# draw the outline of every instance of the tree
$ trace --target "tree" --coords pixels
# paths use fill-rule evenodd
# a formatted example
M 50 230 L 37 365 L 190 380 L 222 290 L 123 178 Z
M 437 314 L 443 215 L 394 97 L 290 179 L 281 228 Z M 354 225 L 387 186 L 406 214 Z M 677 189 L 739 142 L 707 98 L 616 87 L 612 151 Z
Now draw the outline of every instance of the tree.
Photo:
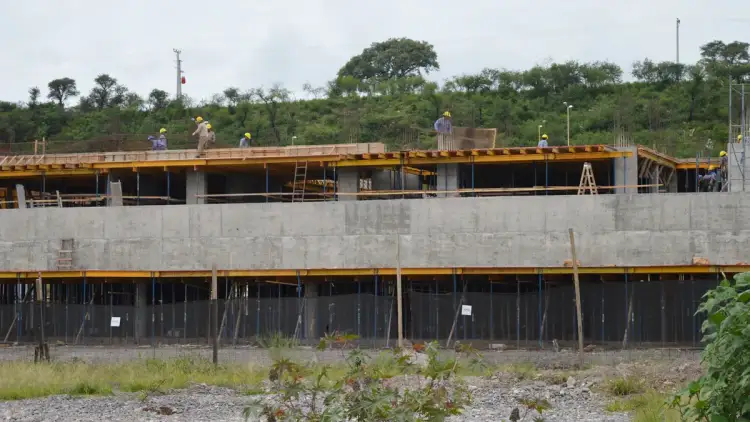
M 168 99 L 169 95 L 166 91 L 158 89 L 153 89 L 150 93 L 148 97 L 148 102 L 151 106 L 153 110 L 162 110 L 166 108 L 169 103 Z
M 40 89 L 37 87 L 33 87 L 28 90 L 29 96 L 29 107 L 32 108 L 36 107 L 39 103 Z
M 369 83 L 372 79 L 380 81 L 409 76 L 421 76 L 439 68 L 437 56 L 432 45 L 424 41 L 417 41 L 406 38 L 393 38 L 382 42 L 374 43 L 360 54 L 351 58 L 338 72 L 338 78 L 350 76 L 363 82 Z
M 268 114 L 269 123 L 278 144 L 282 144 L 281 136 L 278 127 L 278 116 L 280 104 L 289 100 L 290 92 L 286 89 L 277 84 L 276 84 L 266 92 L 263 88 L 259 88 L 252 91 L 252 95 L 257 96 L 263 103 Z
M 48 83 L 48 89 L 49 91 L 47 97 L 48 99 L 56 101 L 59 106 L 63 107 L 66 100 L 72 97 L 78 96 L 79 92 L 76 86 L 76 81 L 73 79 L 65 77 L 66 78 L 54 79 Z
M 94 79 L 95 85 L 88 97 L 90 102 L 96 109 L 101 110 L 112 107 L 124 105 L 128 88 L 118 84 L 116 79 L 107 74 L 100 74 Z

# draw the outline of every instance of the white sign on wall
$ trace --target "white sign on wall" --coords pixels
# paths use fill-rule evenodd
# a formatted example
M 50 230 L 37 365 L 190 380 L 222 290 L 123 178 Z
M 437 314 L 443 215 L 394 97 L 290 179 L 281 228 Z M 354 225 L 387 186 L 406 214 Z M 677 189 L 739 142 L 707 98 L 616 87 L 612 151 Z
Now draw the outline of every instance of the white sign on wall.
M 466 316 L 471 316 L 472 314 L 472 306 L 470 305 L 462 305 L 461 314 L 461 315 Z
M 120 327 L 120 317 L 111 317 L 111 321 L 110 326 L 113 327 Z

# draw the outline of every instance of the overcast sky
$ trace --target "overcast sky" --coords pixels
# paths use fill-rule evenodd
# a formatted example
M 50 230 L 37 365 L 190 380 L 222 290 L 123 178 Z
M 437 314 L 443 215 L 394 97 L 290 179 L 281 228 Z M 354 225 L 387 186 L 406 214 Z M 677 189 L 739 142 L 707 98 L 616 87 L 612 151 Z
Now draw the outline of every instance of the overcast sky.
M 0 15 L 0 35 L 6 42 L 0 67 L 0 100 L 26 101 L 28 87 L 39 86 L 46 95 L 46 83 L 58 77 L 74 77 L 81 92 L 88 93 L 97 74 L 107 73 L 143 96 L 156 87 L 174 94 L 176 73 L 173 47 L 182 49 L 183 67 L 187 81 L 183 92 L 199 101 L 232 85 L 245 89 L 280 83 L 299 94 L 305 81 L 319 87 L 329 80 L 346 61 L 373 42 L 393 37 L 408 37 L 434 44 L 442 70 L 429 76 L 439 81 L 458 74 L 476 72 L 485 67 L 522 69 L 551 60 L 610 60 L 629 70 L 632 61 L 647 57 L 657 60 L 675 60 L 675 18 L 681 18 L 680 60 L 687 63 L 697 60 L 699 46 L 712 39 L 750 41 L 750 8 L 741 0 L 475 0 L 471 1 L 429 0 L 347 0 L 245 0 L 179 1 L 25 0 L 5 8 Z

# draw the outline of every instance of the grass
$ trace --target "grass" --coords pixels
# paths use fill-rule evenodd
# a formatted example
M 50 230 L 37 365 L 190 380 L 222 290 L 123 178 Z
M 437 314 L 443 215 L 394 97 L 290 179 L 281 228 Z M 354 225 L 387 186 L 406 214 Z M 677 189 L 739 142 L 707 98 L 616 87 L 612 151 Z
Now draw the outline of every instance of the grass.
M 609 403 L 604 409 L 609 412 L 627 412 L 632 414 L 634 422 L 676 422 L 680 421 L 680 416 L 678 411 L 670 408 L 666 405 L 667 395 L 651 391 L 642 394 L 638 394 L 625 399 L 619 399 Z
M 604 385 L 605 391 L 614 396 L 625 396 L 642 393 L 644 392 L 644 385 L 641 380 L 633 376 L 629 376 L 625 377 L 621 377 L 609 379 Z
M 532 363 L 518 363 L 500 367 L 500 371 L 513 375 L 519 381 L 535 379 L 539 373 L 537 367 Z
M 111 395 L 114 390 L 145 393 L 158 393 L 202 383 L 248 390 L 257 389 L 267 374 L 267 369 L 251 365 L 220 365 L 216 367 L 208 360 L 188 356 L 170 360 L 140 360 L 117 364 L 90 364 L 79 362 L 34 364 L 29 362 L 0 362 L 0 400 L 18 400 L 60 394 L 83 395 Z

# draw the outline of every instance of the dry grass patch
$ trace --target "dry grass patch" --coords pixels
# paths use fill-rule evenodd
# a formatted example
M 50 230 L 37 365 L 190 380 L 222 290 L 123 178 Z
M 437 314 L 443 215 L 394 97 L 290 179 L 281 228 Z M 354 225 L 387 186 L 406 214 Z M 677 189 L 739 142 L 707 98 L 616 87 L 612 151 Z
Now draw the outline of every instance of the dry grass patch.
M 267 372 L 263 368 L 251 365 L 235 364 L 214 366 L 211 362 L 200 358 L 182 357 L 170 360 L 141 360 L 118 364 L 89 364 L 80 362 L 56 363 L 4 362 L 0 363 L 0 400 L 18 400 L 60 394 L 85 395 L 103 395 L 110 394 L 115 390 L 131 392 L 161 392 L 173 389 L 185 388 L 192 384 L 204 384 L 237 388 L 255 388 L 261 383 Z

